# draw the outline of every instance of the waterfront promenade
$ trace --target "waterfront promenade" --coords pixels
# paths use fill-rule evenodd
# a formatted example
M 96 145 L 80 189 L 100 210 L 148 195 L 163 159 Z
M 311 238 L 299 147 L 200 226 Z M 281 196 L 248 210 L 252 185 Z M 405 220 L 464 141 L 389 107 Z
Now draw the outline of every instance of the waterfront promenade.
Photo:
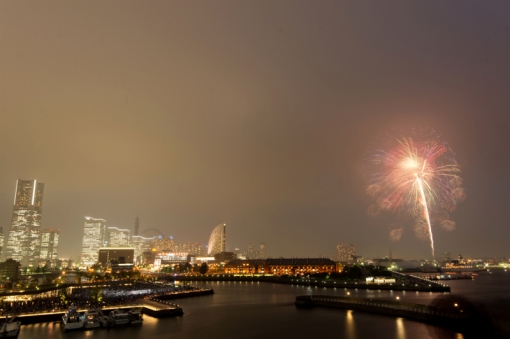
M 214 290 L 210 288 L 195 288 L 192 290 L 187 290 L 159 293 L 144 293 L 125 298 L 115 298 L 116 302 L 111 302 L 99 304 L 88 302 L 82 302 L 77 304 L 79 313 L 91 308 L 99 307 L 106 314 L 115 309 L 125 309 L 140 308 L 144 314 L 157 318 L 169 317 L 182 315 L 184 313 L 181 306 L 167 300 L 201 296 L 214 294 Z M 54 298 L 35 298 L 35 305 L 45 305 L 45 307 L 35 307 L 28 309 L 17 307 L 7 307 L 7 304 L 18 304 L 21 302 L 4 302 L 4 315 L 0 316 L 0 320 L 5 318 L 5 311 L 11 316 L 16 313 L 16 318 L 24 325 L 52 321 L 58 321 L 62 320 L 62 316 L 67 312 L 67 307 L 60 304 L 51 307 Z
M 252 281 L 303 286 L 313 286 L 331 288 L 369 289 L 380 290 L 414 291 L 433 292 L 450 292 L 450 287 L 440 282 L 430 280 L 415 276 L 402 274 L 397 272 L 392 272 L 392 276 L 396 279 L 396 283 L 385 284 L 369 283 L 361 281 L 325 279 L 326 278 L 302 277 L 289 277 L 262 275 L 243 275 L 221 274 L 213 274 L 200 276 L 196 275 L 188 276 L 185 275 L 173 277 L 179 281 L 239 281 L 248 282 Z

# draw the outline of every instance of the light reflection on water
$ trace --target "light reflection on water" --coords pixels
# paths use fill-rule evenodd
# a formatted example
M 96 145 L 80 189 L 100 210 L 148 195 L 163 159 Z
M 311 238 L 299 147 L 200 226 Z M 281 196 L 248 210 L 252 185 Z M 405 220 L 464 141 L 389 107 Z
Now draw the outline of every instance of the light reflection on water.
M 452 331 L 409 320 L 347 310 L 318 308 L 306 310 L 298 309 L 294 306 L 295 296 L 314 294 L 345 296 L 348 291 L 354 297 L 382 298 L 394 300 L 398 295 L 401 301 L 415 302 L 429 304 L 442 294 L 437 293 L 347 289 L 343 288 L 330 289 L 248 282 L 207 282 L 192 284 L 207 287 L 214 287 L 215 295 L 178 300 L 185 313 L 183 317 L 158 319 L 145 315 L 143 325 L 139 326 L 79 332 L 62 332 L 58 322 L 22 326 L 19 338 L 73 339 L 77 338 L 118 339 L 206 338 L 210 339 L 239 338 L 259 338 L 320 337 L 342 334 L 347 339 L 381 338 L 396 339 L 465 339 L 463 335 Z M 452 282 L 452 290 L 467 296 L 474 295 L 481 299 L 498 299 L 487 292 L 483 284 L 468 280 Z
M 347 338 L 352 338 L 352 339 L 356 338 L 355 327 L 353 313 L 352 315 L 353 311 L 351 310 L 347 310 L 346 315 L 346 334 Z
M 406 337 L 404 323 L 404 319 L 399 317 L 399 318 L 396 319 L 397 335 L 397 339 L 405 339 Z

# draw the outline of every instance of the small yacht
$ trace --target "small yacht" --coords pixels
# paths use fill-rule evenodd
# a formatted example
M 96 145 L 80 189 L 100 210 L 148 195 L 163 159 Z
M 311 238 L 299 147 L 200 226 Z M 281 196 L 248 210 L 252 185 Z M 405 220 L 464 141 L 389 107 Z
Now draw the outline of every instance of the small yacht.
M 84 321 L 84 326 L 82 326 L 86 329 L 97 328 L 101 326 L 101 323 L 99 319 L 99 312 L 94 309 L 88 309 L 81 317 Z
M 130 310 L 129 309 L 128 313 L 131 325 L 132 324 L 141 324 L 143 321 L 143 315 L 139 309 L 134 308 Z
M 65 330 L 63 331 L 79 329 L 83 328 L 84 324 L 84 321 L 78 312 L 76 306 L 70 306 L 70 307 L 67 313 L 63 316 L 62 317 L 62 328 Z
M 115 310 L 113 310 L 109 313 L 109 317 L 113 322 L 116 325 L 128 324 L 130 321 L 129 315 L 127 312 L 117 309 Z
M 8 319 L 8 315 L 0 326 L 0 338 L 17 338 L 20 330 L 21 322 L 19 321 L 13 321 L 15 317 Z

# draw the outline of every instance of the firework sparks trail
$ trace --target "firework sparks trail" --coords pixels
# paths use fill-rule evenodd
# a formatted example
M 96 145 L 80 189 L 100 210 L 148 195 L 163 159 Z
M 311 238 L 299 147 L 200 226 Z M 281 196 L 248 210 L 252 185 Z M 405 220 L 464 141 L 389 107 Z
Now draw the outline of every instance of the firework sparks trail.
M 422 199 L 422 203 L 424 208 L 424 212 L 426 219 L 428 227 L 428 230 L 432 255 L 433 259 L 435 257 L 435 253 L 433 237 L 430 218 L 429 212 L 425 195 L 422 182 L 416 173 L 416 178 L 418 183 Z
M 448 214 L 445 210 L 451 211 L 455 210 L 457 203 L 464 198 L 464 191 L 462 187 L 462 181 L 459 176 L 460 169 L 456 162 L 447 156 L 449 151 L 447 147 L 435 141 L 416 142 L 409 138 L 396 139 L 396 146 L 388 150 L 377 150 L 369 159 L 369 163 L 372 168 L 372 177 L 367 188 L 367 193 L 373 197 L 376 204 L 369 207 L 369 214 L 376 216 L 382 211 L 405 212 L 418 218 L 415 229 L 420 237 L 428 238 L 433 259 L 435 255 L 431 213 L 435 209 L 437 217 L 433 220 L 447 230 L 451 230 L 456 226 L 453 221 L 447 220 Z M 397 232 L 392 232 L 390 238 L 401 238 L 397 234 L 401 235 L 401 231 Z

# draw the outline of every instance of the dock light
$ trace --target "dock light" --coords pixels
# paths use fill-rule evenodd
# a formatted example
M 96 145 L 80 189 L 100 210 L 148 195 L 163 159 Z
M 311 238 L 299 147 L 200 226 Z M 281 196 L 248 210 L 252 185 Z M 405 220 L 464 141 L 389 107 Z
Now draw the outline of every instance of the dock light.
M 458 307 L 458 304 L 456 303 L 453 305 L 456 307 Z

